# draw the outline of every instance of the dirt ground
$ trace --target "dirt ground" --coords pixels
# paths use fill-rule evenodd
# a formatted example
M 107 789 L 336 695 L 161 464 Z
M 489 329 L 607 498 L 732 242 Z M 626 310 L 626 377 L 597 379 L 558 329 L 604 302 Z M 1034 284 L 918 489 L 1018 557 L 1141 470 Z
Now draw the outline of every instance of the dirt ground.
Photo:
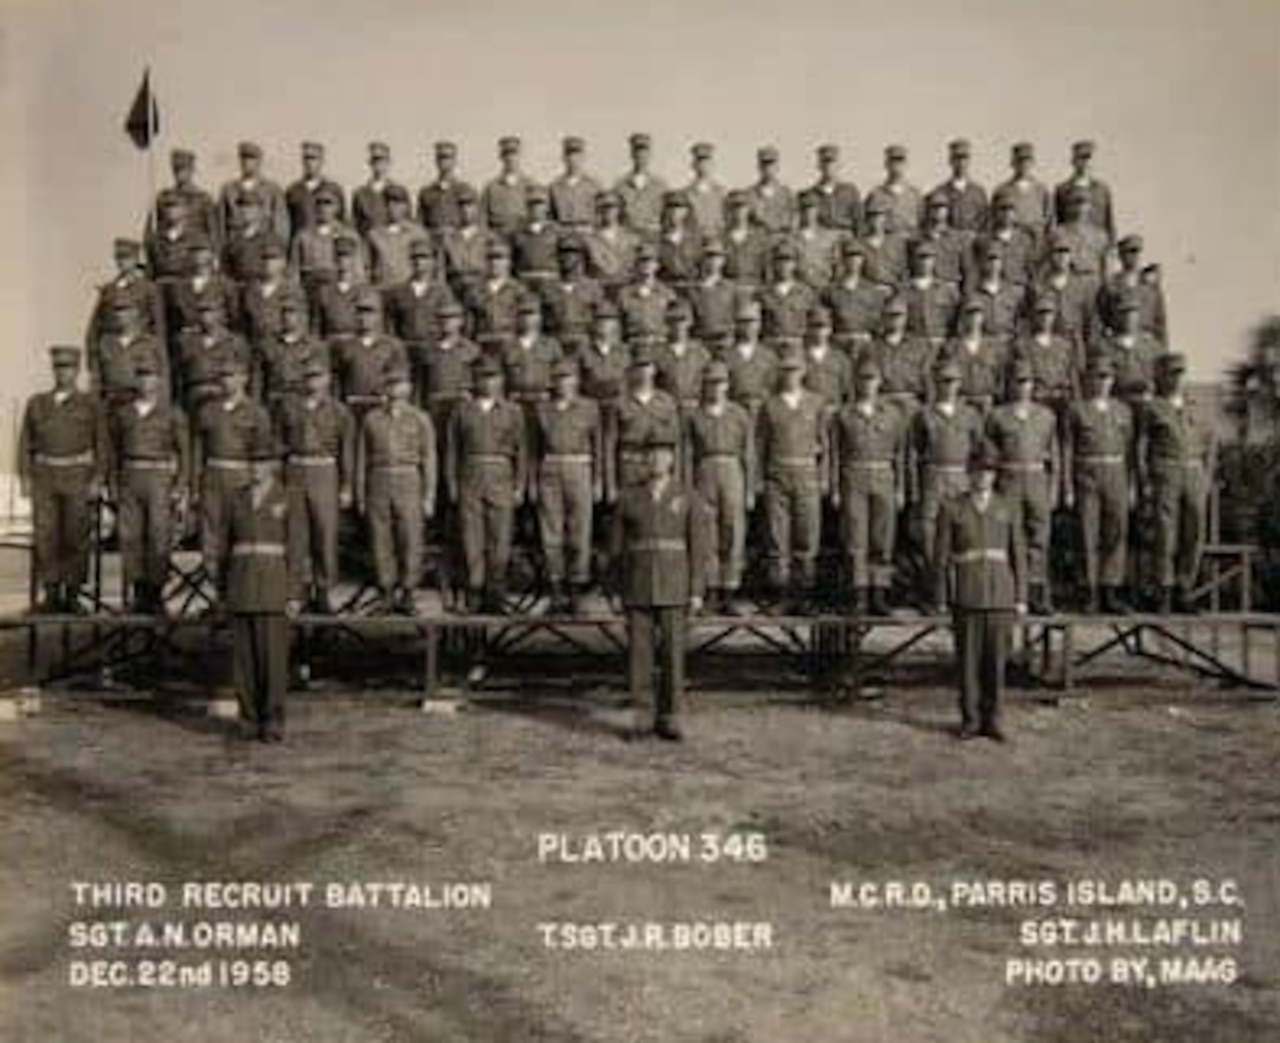
M 684 745 L 626 741 L 617 690 L 551 690 L 526 677 L 522 688 L 480 697 L 455 715 L 422 714 L 411 691 L 311 692 L 293 698 L 288 743 L 277 748 L 239 741 L 227 725 L 186 700 L 89 693 L 46 695 L 41 715 L 0 724 L 0 1039 L 46 1043 L 245 1043 L 411 1043 L 785 1043 L 789 1041 L 1035 1043 L 1178 1041 L 1233 1043 L 1280 1038 L 1280 797 L 1277 705 L 1208 690 L 1112 688 L 1054 707 L 1015 692 L 1006 716 L 1011 744 L 954 742 L 950 693 L 926 686 L 834 711 L 781 693 L 696 692 Z M 218 881 L 484 881 L 492 884 L 492 909 L 454 911 L 305 909 L 299 949 L 286 952 L 292 982 L 284 988 L 71 988 L 69 963 L 105 954 L 71 950 L 68 925 L 97 915 L 73 906 L 70 883 L 79 880 Z M 1071 953 L 1023 948 L 1017 926 L 1037 909 L 865 910 L 831 908 L 831 882 L 1111 879 L 1152 876 L 1237 881 L 1245 904 L 1235 983 L 1136 988 L 1112 985 L 1006 986 L 1006 960 Z M 538 862 L 539 832 L 763 833 L 768 855 L 761 863 L 575 865 Z M 770 922 L 772 948 L 737 952 L 552 951 L 544 948 L 539 922 L 711 919 Z

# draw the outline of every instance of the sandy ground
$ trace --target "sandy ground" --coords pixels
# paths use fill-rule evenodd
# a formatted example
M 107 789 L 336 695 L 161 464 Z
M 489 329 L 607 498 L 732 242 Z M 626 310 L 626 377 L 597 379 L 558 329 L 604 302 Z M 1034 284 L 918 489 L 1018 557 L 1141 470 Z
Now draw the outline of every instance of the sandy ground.
M 837 710 L 767 693 L 697 692 L 683 746 L 622 740 L 629 714 L 612 690 L 553 691 L 526 677 L 523 690 L 492 693 L 452 716 L 421 714 L 410 691 L 311 692 L 293 699 L 289 740 L 282 748 L 242 742 L 198 704 L 174 697 L 46 696 L 42 715 L 0 725 L 0 1039 L 59 1043 L 273 1041 L 772 1043 L 803 1041 L 983 1043 L 1186 1040 L 1232 1043 L 1280 1038 L 1280 782 L 1276 782 L 1277 706 L 1208 690 L 1111 688 L 1054 708 L 1016 694 L 1007 714 L 1011 745 L 954 742 L 950 695 L 928 687 Z M 297 951 L 239 954 L 289 960 L 290 984 L 284 988 L 88 989 L 68 985 L 70 961 L 118 954 L 71 950 L 68 925 L 91 915 L 72 905 L 72 880 L 159 880 L 174 889 L 187 880 L 482 881 L 492 884 L 492 909 L 443 911 L 308 909 L 295 914 L 303 937 Z M 1027 950 L 1017 940 L 1020 920 L 1057 914 L 1033 909 L 867 910 L 830 908 L 830 882 L 930 881 L 942 892 L 954 879 L 1116 880 L 1149 876 L 1237 881 L 1243 899 L 1244 945 L 1221 949 L 1239 962 L 1235 984 L 1158 987 L 1005 985 L 1006 960 L 1080 954 L 1079 949 Z M 768 856 L 761 862 L 678 865 L 570 865 L 539 862 L 537 834 L 605 831 L 763 833 Z M 769 922 L 773 948 L 746 952 L 550 951 L 542 945 L 541 921 L 714 919 Z M 176 953 L 185 962 L 238 953 Z

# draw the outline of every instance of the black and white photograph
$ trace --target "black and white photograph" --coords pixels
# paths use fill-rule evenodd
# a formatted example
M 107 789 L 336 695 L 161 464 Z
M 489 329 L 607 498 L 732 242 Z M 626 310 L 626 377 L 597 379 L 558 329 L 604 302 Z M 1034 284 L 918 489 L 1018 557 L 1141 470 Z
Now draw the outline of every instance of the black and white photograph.
M 1269 0 L 898 0 L 468 0 L 0 0 L 0 773 L 0 1041 L 47 1043 L 1263 1043 L 1280 1037 L 1280 7 Z

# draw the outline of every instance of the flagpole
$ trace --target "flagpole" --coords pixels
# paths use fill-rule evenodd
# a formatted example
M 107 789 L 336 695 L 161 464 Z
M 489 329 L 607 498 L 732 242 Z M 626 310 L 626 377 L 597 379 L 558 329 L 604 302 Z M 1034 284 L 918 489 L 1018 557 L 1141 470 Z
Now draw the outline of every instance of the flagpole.
M 157 177 L 155 150 L 155 139 L 159 132 L 158 119 L 158 106 L 155 101 L 155 93 L 150 81 L 150 65 L 146 70 L 146 78 L 148 85 L 148 110 L 147 114 L 148 126 L 147 162 L 148 172 L 148 198 L 147 202 L 148 222 L 153 232 L 158 230 Z

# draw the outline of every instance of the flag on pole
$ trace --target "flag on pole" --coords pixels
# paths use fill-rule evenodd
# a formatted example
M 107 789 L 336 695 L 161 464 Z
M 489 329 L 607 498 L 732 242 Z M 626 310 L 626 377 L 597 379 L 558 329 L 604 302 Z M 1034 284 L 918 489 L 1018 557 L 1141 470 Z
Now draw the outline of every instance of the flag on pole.
M 158 106 L 150 84 L 150 72 L 147 68 L 124 123 L 124 130 L 138 149 L 148 149 L 152 141 L 159 133 L 159 115 Z

